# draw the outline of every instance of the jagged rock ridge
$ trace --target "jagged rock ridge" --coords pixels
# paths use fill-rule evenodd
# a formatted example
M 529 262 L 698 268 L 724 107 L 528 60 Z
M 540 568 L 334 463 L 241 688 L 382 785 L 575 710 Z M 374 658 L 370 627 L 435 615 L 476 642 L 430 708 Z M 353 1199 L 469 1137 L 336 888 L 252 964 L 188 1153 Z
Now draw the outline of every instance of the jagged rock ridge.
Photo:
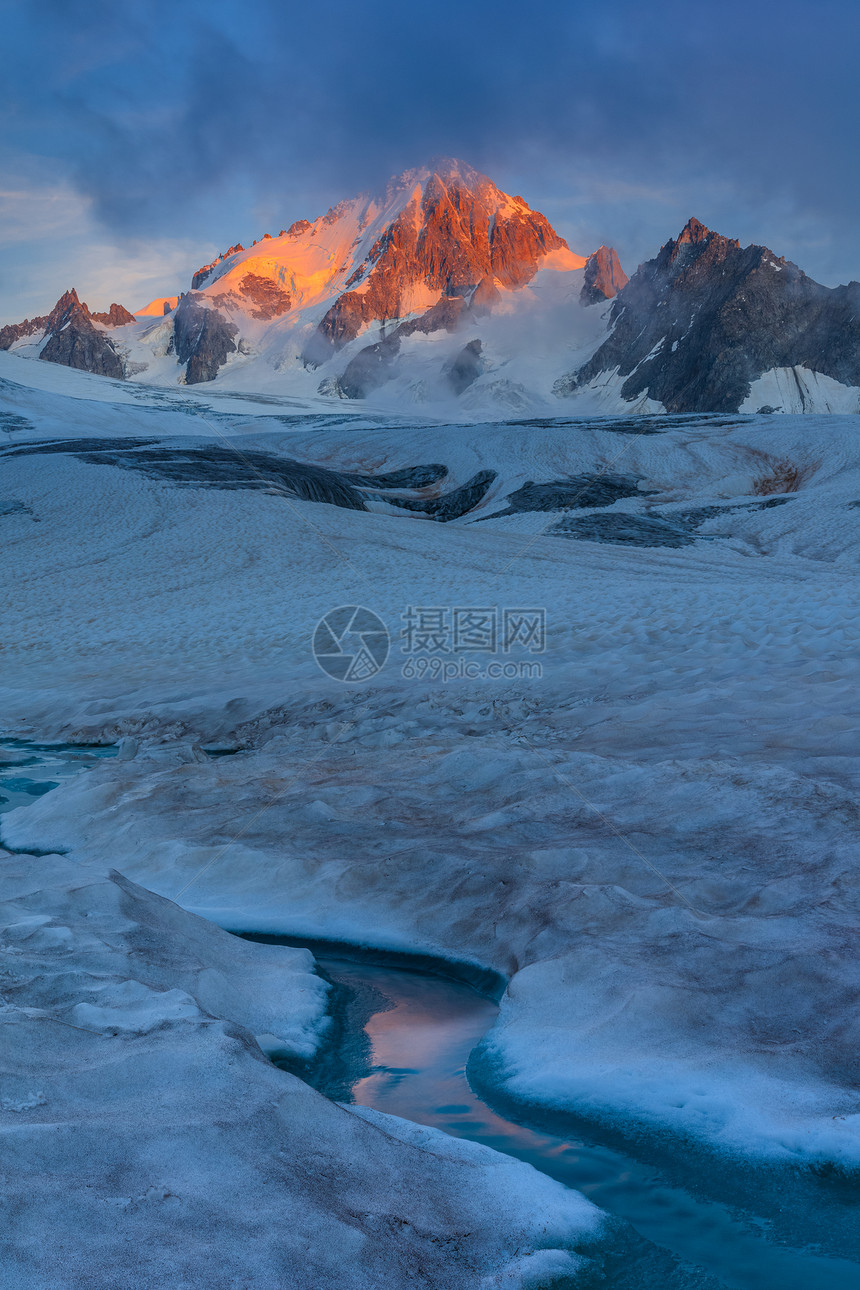
M 93 320 L 112 327 L 127 325 L 136 321 L 135 316 L 122 306 L 116 303 L 112 303 L 108 312 L 94 313 L 90 315 Z
M 584 280 L 580 295 L 581 302 L 586 305 L 605 302 L 615 297 L 620 290 L 627 284 L 628 278 L 622 268 L 617 254 L 614 248 L 602 246 L 589 257 L 585 265 Z
M 307 372 L 329 363 L 323 382 L 330 386 L 338 381 L 357 398 L 390 368 L 405 336 L 457 329 L 491 313 L 508 313 L 521 307 L 511 300 L 545 268 L 561 274 L 584 268 L 585 258 L 574 254 L 541 213 L 531 210 L 523 198 L 505 195 L 490 179 L 461 162 L 442 159 L 394 178 L 381 195 L 361 195 L 338 204 L 314 221 L 298 220 L 274 237 L 267 234 L 247 247 L 238 241 L 193 274 L 191 291 L 180 297 L 160 297 L 153 304 L 177 302 L 174 309 L 146 307 L 138 319 L 116 305 L 106 314 L 91 315 L 84 306 L 76 316 L 75 334 L 53 342 L 44 356 L 118 374 L 123 361 L 128 374 L 139 375 L 155 360 L 172 354 L 185 370 L 177 379 L 192 383 L 214 379 L 232 354 L 261 359 L 268 372 L 296 368 Z M 47 317 L 25 322 L 2 332 L 7 347 L 46 330 Z M 128 325 L 122 358 L 90 329 Z M 462 342 L 440 353 L 439 376 L 442 389 Z M 357 357 L 354 342 L 367 330 L 366 353 Z M 463 386 L 464 372 L 459 369 L 451 388 Z M 351 347 L 337 367 L 331 360 L 346 347 Z
M 439 163 L 422 189 L 418 184 L 411 197 L 346 283 L 347 289 L 328 310 L 319 325 L 319 335 L 335 349 L 355 338 L 367 322 L 402 317 L 410 311 L 407 293 L 418 284 L 442 297 L 461 296 L 471 301 L 476 292 L 491 299 L 500 287 L 519 288 L 533 279 L 542 258 L 552 251 L 570 249 L 542 214 L 531 210 L 521 197 L 508 198 L 489 179 L 461 163 Z
M 794 265 L 762 246 L 740 247 L 738 241 L 724 238 L 692 217 L 679 235 L 665 244 L 655 258 L 643 264 L 616 297 L 610 315 L 611 333 L 587 364 L 555 387 L 558 394 L 571 394 L 605 373 L 617 372 L 625 378 L 620 395 L 630 401 L 646 394 L 671 413 L 736 412 L 750 393 L 752 381 L 772 369 L 804 367 L 848 386 L 860 386 L 860 283 L 830 289 L 815 282 Z
M 46 342 L 39 355 L 40 359 L 106 376 L 122 379 L 125 375 L 123 362 L 112 341 L 95 323 L 114 328 L 136 320 L 123 306 L 112 302 L 108 313 L 91 313 L 86 304 L 80 301 L 75 288 L 63 294 L 49 314 L 0 328 L 0 349 L 8 350 L 17 342 L 28 337 L 44 334 Z

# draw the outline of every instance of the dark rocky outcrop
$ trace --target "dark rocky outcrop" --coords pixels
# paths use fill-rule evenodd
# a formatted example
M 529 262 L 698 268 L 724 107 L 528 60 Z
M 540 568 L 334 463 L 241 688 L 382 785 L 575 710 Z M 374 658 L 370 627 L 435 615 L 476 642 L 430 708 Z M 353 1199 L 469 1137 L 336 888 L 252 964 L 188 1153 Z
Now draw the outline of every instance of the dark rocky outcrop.
M 110 465 L 142 472 L 151 478 L 204 488 L 213 488 L 231 491 L 262 490 L 278 492 L 306 500 L 356 510 L 367 510 L 361 494 L 347 476 L 313 464 L 275 456 L 269 453 L 210 444 L 191 444 L 187 446 L 161 446 L 127 449 L 124 443 L 115 441 L 108 447 L 100 446 L 96 452 L 76 452 L 78 459 L 91 464 Z
M 580 301 L 585 305 L 604 302 L 615 297 L 629 280 L 622 268 L 616 252 L 613 248 L 602 246 L 589 257 L 585 265 L 583 285 L 580 294 Z
M 350 399 L 363 399 L 391 379 L 394 375 L 395 361 L 400 350 L 401 341 L 399 335 L 395 334 L 390 337 L 364 348 L 350 360 L 344 372 L 337 382 L 338 391 L 342 397 Z
M 829 289 L 815 282 L 794 265 L 761 246 L 742 247 L 691 218 L 678 238 L 669 241 L 654 259 L 642 265 L 616 297 L 610 315 L 611 333 L 589 362 L 576 373 L 557 384 L 555 392 L 564 395 L 615 369 L 626 379 L 621 388 L 622 397 L 631 401 L 644 394 L 663 404 L 669 413 L 738 411 L 756 377 L 773 368 L 803 366 L 847 385 L 860 385 L 860 283 Z
M 695 540 L 710 541 L 732 536 L 730 527 L 721 533 L 702 535 L 698 531 L 706 521 L 738 515 L 748 515 L 754 512 L 781 506 L 790 502 L 789 497 L 776 497 L 764 502 L 706 506 L 685 510 L 662 510 L 639 515 L 623 512 L 590 514 L 586 516 L 563 516 L 548 532 L 552 535 L 594 542 L 635 545 L 649 547 L 679 547 L 691 545 Z
M 330 308 L 317 329 L 330 353 L 355 338 L 367 323 L 402 318 L 410 309 L 410 299 L 416 286 L 429 287 L 446 297 L 471 296 L 482 283 L 480 307 L 491 307 L 496 282 L 503 287 L 522 287 L 534 277 L 543 255 L 568 246 L 541 214 L 530 210 L 522 198 L 506 198 L 488 178 L 459 163 L 439 162 L 420 197 L 411 202 L 382 234 L 347 284 L 348 289 L 361 285 L 362 290 L 346 290 Z M 308 360 L 315 363 L 325 356 L 325 348 L 310 346 Z
M 80 301 L 74 289 L 63 295 L 48 317 L 46 329 L 47 340 L 40 354 L 40 359 L 80 370 L 119 379 L 124 377 L 123 363 L 110 338 L 96 325 L 86 305 Z
M 422 489 L 433 485 L 444 479 L 448 472 L 447 466 L 439 463 L 432 463 L 421 466 L 404 468 L 374 475 L 358 474 L 351 473 L 345 476 L 354 485 L 363 487 L 369 490 Z
M 192 292 L 182 296 L 175 310 L 171 351 L 175 353 L 180 363 L 186 364 L 185 384 L 194 384 L 213 380 L 229 354 L 237 349 L 234 339 L 238 329 L 217 310 L 202 303 L 202 297 Z
M 561 536 L 594 542 L 617 544 L 630 544 L 640 546 L 677 548 L 694 544 L 695 534 L 684 526 L 660 518 L 622 513 L 599 513 L 581 517 L 563 517 L 548 532 L 554 536 Z
M 653 495 L 653 490 L 643 490 L 639 488 L 640 476 L 606 473 L 602 474 L 586 473 L 560 480 L 541 482 L 528 481 L 507 497 L 507 509 L 494 513 L 493 518 L 524 512 L 550 512 L 558 510 L 610 507 L 620 499 L 631 497 L 645 497 Z
M 213 261 L 197 270 L 192 277 L 191 290 L 194 291 L 199 289 L 206 281 L 213 269 L 231 256 L 245 250 L 244 246 L 240 242 L 228 248 L 224 253 L 218 255 Z
M 470 314 L 465 298 L 459 295 L 443 295 L 435 304 L 417 318 L 408 320 L 399 326 L 395 334 L 403 338 L 417 332 L 428 334 L 442 330 L 453 332 Z
M 458 519 L 475 509 L 486 496 L 498 473 L 492 470 L 482 470 L 461 486 L 434 498 L 411 499 L 391 497 L 387 499 L 389 503 L 405 510 L 426 515 L 430 519 L 444 523 Z
M 478 284 L 471 298 L 470 307 L 476 315 L 490 313 L 501 300 L 501 294 L 496 285 L 494 277 L 489 276 L 482 279 Z
M 382 498 L 403 509 L 417 511 L 444 522 L 459 517 L 484 496 L 496 474 L 491 471 L 481 472 L 460 489 L 415 498 L 386 496 L 391 490 L 422 491 L 432 489 L 448 476 L 446 466 L 435 463 L 371 475 L 335 471 L 321 465 L 278 456 L 270 452 L 193 440 L 180 444 L 167 444 L 144 438 L 113 439 L 97 438 L 29 443 L 13 446 L 3 456 L 70 455 L 84 463 L 136 471 L 156 480 L 185 486 L 233 491 L 263 490 L 352 510 L 368 510 L 366 497 Z
M 0 328 L 0 350 L 8 350 L 20 340 L 30 336 L 41 334 L 46 328 L 48 321 L 48 316 L 40 316 L 32 319 L 26 319 L 17 324 L 9 324 Z
M 45 335 L 47 340 L 39 356 L 43 360 L 119 379 L 124 377 L 124 365 L 112 342 L 95 323 L 113 327 L 136 321 L 134 317 L 121 305 L 113 303 L 108 313 L 91 313 L 86 304 L 80 301 L 76 291 L 73 289 L 64 293 L 49 314 L 0 328 L 0 349 L 8 349 L 18 341 L 27 337 Z
M 455 395 L 459 396 L 481 375 L 484 369 L 482 358 L 482 343 L 480 339 L 474 339 L 466 344 L 444 371 Z
M 40 356 L 42 360 L 117 379 L 123 379 L 125 374 L 122 360 L 109 339 L 88 322 L 74 321 L 61 331 L 51 334 Z

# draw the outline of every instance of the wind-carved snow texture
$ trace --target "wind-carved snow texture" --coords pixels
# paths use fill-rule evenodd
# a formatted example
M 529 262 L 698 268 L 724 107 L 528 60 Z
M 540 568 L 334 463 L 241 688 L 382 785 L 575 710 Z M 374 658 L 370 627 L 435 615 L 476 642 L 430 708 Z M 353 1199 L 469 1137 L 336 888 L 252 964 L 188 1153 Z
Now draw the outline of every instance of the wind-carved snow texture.
M 187 486 L 262 490 L 351 509 L 366 510 L 374 499 L 443 523 L 478 513 L 476 519 L 493 520 L 530 512 L 565 512 L 572 509 L 604 511 L 622 499 L 660 496 L 659 490 L 648 489 L 641 476 L 621 476 L 605 470 L 539 483 L 529 480 L 504 496 L 506 508 L 490 510 L 482 505 L 500 472 L 485 469 L 448 491 L 443 491 L 449 468 L 438 463 L 373 474 L 336 472 L 316 464 L 294 460 L 225 440 L 225 444 L 189 440 L 163 445 L 154 439 L 65 439 L 42 442 L 27 442 L 6 450 L 5 456 L 68 454 L 88 464 L 137 470 L 149 477 Z M 788 498 L 771 498 L 766 502 L 729 506 L 708 506 L 676 513 L 653 510 L 643 517 L 628 514 L 598 515 L 572 519 L 565 516 L 546 528 L 547 533 L 587 540 L 677 546 L 689 544 L 705 521 L 729 515 L 741 509 L 760 509 L 782 504 Z M 231 418 L 213 411 L 209 418 L 227 422 Z M 596 428 L 596 422 L 577 423 L 576 429 Z M 614 421 L 600 430 L 615 430 Z
M 270 495 L 266 489 L 187 488 L 132 470 L 80 461 L 69 450 L 3 455 L 5 486 L 40 516 L 8 515 L 2 711 L 43 738 L 127 740 L 126 753 L 4 818 L 2 842 L 29 851 L 66 850 L 70 861 L 118 866 L 131 879 L 228 927 L 339 939 L 472 961 L 510 977 L 498 1024 L 481 1049 L 482 1078 L 517 1102 L 573 1113 L 685 1157 L 693 1148 L 812 1176 L 852 1178 L 860 1160 L 856 960 L 857 714 L 860 644 L 856 607 L 860 529 L 860 432 L 855 417 L 654 418 L 631 435 L 618 420 L 513 421 L 479 426 L 326 422 L 314 405 L 299 409 L 291 431 L 283 407 L 206 397 L 240 448 L 346 475 L 425 488 L 461 489 L 482 470 L 497 475 L 477 509 L 443 525 L 377 500 L 368 511 Z M 540 681 L 420 684 L 401 675 L 401 625 L 408 606 L 544 606 L 549 630 Z M 78 397 L 46 389 L 3 394 L 38 427 L 26 440 L 163 437 L 164 448 L 200 441 L 200 421 L 189 407 L 110 403 L 77 374 L 64 373 Z M 334 607 L 359 603 L 381 615 L 392 633 L 391 659 L 374 683 L 352 688 L 327 680 L 309 650 L 316 623 Z M 670 523 L 692 539 L 674 548 L 553 536 L 547 529 L 594 519 Z M 633 481 L 609 505 L 509 511 L 510 497 L 584 477 Z M 235 756 L 197 759 L 192 746 L 237 751 Z M 812 1203 L 798 1219 L 807 1237 L 819 1211 Z

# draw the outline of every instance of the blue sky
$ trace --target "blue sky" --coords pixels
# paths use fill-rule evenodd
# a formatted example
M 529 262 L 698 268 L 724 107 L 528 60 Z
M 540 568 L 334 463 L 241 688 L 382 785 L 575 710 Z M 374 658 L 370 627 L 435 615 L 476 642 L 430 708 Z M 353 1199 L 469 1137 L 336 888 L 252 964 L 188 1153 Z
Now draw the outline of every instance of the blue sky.
M 4 44 L 0 110 L 0 323 L 43 311 L 73 284 L 95 308 L 117 299 L 130 307 L 186 287 L 190 272 L 226 246 L 320 213 L 341 197 L 378 186 L 390 174 L 442 154 L 460 156 L 545 213 L 578 252 L 614 243 L 629 273 L 694 214 L 726 235 L 767 244 L 828 284 L 860 277 L 858 122 L 860 118 L 860 7 L 855 0 L 638 1 L 462 0 L 407 5 L 403 0 L 300 0 L 171 0 L 0 0 Z

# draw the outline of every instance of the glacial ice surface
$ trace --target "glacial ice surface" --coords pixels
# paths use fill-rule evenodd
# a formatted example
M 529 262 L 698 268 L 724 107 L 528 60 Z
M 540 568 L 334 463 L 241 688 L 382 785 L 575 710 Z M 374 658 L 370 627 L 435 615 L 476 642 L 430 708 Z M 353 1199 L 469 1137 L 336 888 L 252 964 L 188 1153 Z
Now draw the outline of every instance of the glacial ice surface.
M 115 866 L 135 881 L 228 927 L 321 936 L 476 960 L 511 976 L 499 1023 L 485 1044 L 500 1086 L 523 1100 L 659 1129 L 721 1150 L 768 1160 L 858 1162 L 856 992 L 857 727 L 860 434 L 856 417 L 643 418 L 638 431 L 609 419 L 511 421 L 470 426 L 339 418 L 211 396 L 206 415 L 232 443 L 363 475 L 444 463 L 448 490 L 489 469 L 497 479 L 476 510 L 444 525 L 388 507 L 362 513 L 265 492 L 186 487 L 66 453 L 5 455 L 2 498 L 22 505 L 0 516 L 9 555 L 2 700 L 10 728 L 64 739 L 128 739 L 127 754 L 4 818 L 4 844 Z M 402 677 L 397 631 L 407 606 L 545 606 L 549 631 L 540 680 L 421 682 Z M 8 436 L 17 445 L 48 437 L 201 435 L 199 417 L 139 389 L 118 407 L 59 389 L 28 391 L 18 382 L 3 398 L 32 425 Z M 693 540 L 676 548 L 555 536 L 549 530 L 571 511 L 502 513 L 517 489 L 605 471 L 639 479 L 639 494 L 574 514 L 681 517 Z M 322 675 L 308 645 L 319 618 L 335 606 L 358 602 L 384 616 L 395 638 L 388 666 L 374 681 L 350 689 Z M 203 748 L 240 749 L 234 757 L 208 758 Z
M 426 1284 L 445 1290 L 529 1286 L 534 1269 L 575 1276 L 589 1263 L 574 1247 L 592 1244 L 601 1235 L 602 1215 L 584 1198 L 514 1160 L 475 1145 L 426 1138 L 395 1117 L 356 1115 L 270 1063 L 254 1039 L 256 1030 L 275 1032 L 281 1051 L 308 1058 L 326 1027 L 326 989 L 308 952 L 244 942 L 95 863 L 58 856 L 0 853 L 0 939 L 4 960 L 0 1014 L 4 1037 L 0 1106 L 6 1205 L 0 1286 L 74 1290 L 83 1285 L 201 1287 L 224 1290 L 264 1283 L 313 1290 L 332 1285 L 358 1290 Z

